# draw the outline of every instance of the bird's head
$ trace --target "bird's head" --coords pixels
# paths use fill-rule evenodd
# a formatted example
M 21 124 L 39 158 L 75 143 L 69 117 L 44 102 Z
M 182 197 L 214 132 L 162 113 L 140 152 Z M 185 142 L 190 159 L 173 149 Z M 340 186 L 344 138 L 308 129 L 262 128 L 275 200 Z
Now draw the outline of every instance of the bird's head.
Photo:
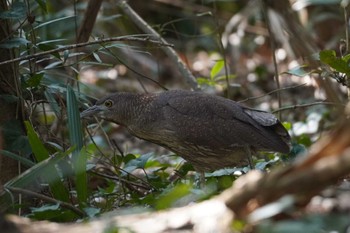
M 107 116 L 113 114 L 114 101 L 113 100 L 110 95 L 108 97 L 100 99 L 92 106 L 82 112 L 81 112 L 80 116 L 81 118 L 85 118 L 95 116 L 100 118 L 104 118 L 105 119 L 109 117 Z
M 112 94 L 107 96 L 100 99 L 91 107 L 80 113 L 80 117 L 83 118 L 94 116 L 105 120 L 114 122 L 118 124 L 123 124 L 131 117 L 132 113 L 132 109 L 130 109 L 131 103 L 135 98 L 134 94 L 128 93 L 118 93 Z

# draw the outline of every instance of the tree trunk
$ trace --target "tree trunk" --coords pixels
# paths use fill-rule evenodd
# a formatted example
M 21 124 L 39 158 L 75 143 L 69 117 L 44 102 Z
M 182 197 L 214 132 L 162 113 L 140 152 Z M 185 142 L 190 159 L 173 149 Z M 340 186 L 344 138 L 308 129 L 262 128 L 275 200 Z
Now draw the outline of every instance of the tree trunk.
M 9 101 L 9 98 L 3 98 L 9 96 L 17 96 L 17 79 L 18 63 L 11 63 L 13 64 L 4 65 L 0 66 L 0 134 L 0 149 L 8 149 L 10 141 L 5 131 L 6 126 L 9 126 L 9 122 L 15 120 L 13 119 L 18 119 L 17 110 L 17 105 L 13 102 Z M 18 162 L 15 160 L 5 156 L 0 152 L 0 187 L 9 180 L 17 175 L 18 171 Z M 0 42 L 3 42 L 7 40 L 11 34 L 11 28 L 9 20 L 0 19 Z M 14 58 L 14 54 L 13 49 L 4 49 L 0 48 L 0 61 L 4 61 L 9 60 Z M 0 0 L 0 11 L 8 10 L 7 2 L 6 0 Z

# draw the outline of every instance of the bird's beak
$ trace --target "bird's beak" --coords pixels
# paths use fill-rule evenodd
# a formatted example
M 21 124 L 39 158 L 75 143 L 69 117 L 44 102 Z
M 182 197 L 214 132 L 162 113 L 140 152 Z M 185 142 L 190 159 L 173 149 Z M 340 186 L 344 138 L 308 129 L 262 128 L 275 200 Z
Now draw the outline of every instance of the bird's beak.
M 80 113 L 80 118 L 84 118 L 95 115 L 102 111 L 103 109 L 99 106 L 95 105 L 87 109 Z

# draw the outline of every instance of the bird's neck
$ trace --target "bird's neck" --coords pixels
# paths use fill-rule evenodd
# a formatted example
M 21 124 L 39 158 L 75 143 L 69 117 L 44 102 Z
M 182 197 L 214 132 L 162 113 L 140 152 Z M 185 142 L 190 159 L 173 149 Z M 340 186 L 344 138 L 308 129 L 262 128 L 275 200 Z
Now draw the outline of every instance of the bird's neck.
M 149 108 L 152 101 L 154 97 L 150 94 L 129 94 L 128 92 L 128 95 L 124 96 L 123 101 L 118 101 L 118 102 L 120 106 L 116 109 L 119 109 L 118 116 L 119 114 L 120 118 L 117 123 L 127 126 L 134 123 L 135 119 L 142 118 Z

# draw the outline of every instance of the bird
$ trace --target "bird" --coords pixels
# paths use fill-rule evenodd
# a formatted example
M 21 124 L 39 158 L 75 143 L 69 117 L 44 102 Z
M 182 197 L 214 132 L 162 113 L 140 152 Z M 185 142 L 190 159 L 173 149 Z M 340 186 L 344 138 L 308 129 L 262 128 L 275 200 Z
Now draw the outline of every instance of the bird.
M 184 159 L 192 165 L 196 171 L 201 173 L 210 172 L 224 168 L 230 168 L 244 166 L 250 164 L 250 152 L 267 151 L 285 153 L 290 152 L 290 137 L 288 132 L 277 118 L 271 113 L 250 108 L 234 101 L 223 97 L 198 91 L 178 90 L 171 90 L 158 93 L 141 93 L 119 92 L 108 95 L 100 99 L 91 107 L 80 113 L 80 118 L 86 118 L 94 116 L 117 124 L 126 127 L 131 134 L 139 138 L 159 145 L 173 152 Z

